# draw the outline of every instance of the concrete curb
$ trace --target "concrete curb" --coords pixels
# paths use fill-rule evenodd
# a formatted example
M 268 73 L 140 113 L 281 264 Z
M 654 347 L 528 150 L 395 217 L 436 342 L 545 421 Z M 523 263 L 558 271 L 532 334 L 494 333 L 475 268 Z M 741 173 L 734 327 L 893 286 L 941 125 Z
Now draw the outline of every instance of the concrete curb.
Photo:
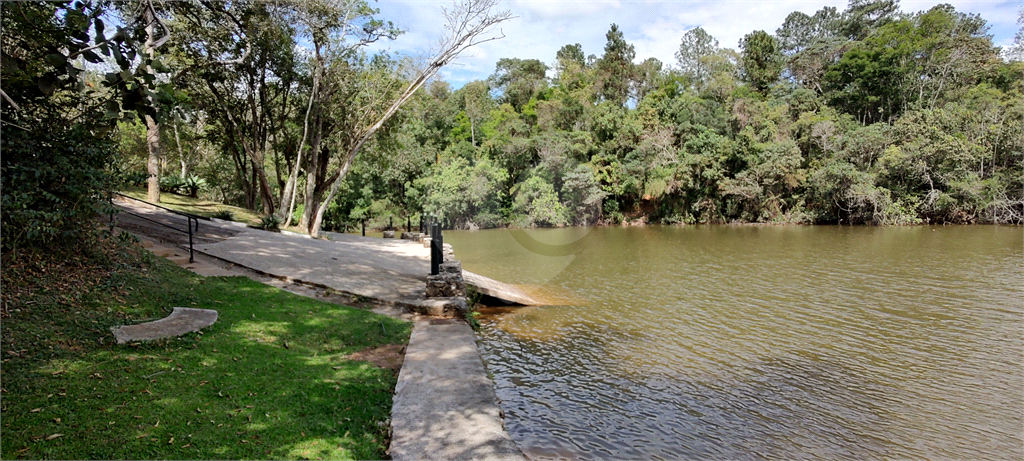
M 457 321 L 434 320 L 417 322 L 414 326 L 396 387 L 391 416 L 392 434 L 390 454 L 393 460 L 525 460 L 524 456 L 504 428 L 503 413 L 498 405 L 492 382 L 488 376 L 477 347 L 474 332 L 467 324 Z

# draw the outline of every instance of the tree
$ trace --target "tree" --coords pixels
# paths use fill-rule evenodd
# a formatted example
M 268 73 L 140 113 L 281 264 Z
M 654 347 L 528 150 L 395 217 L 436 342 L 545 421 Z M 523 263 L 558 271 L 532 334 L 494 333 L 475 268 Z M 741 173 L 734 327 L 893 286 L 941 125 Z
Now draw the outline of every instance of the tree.
M 311 83 L 303 121 L 302 135 L 297 147 L 297 155 L 282 192 L 280 214 L 287 226 L 291 221 L 298 191 L 297 183 L 299 170 L 305 170 L 307 175 L 305 198 L 306 202 L 300 224 L 307 227 L 312 217 L 312 210 L 306 211 L 319 200 L 326 191 L 323 187 L 324 175 L 330 156 L 321 154 L 320 143 L 331 135 L 331 124 L 325 124 L 325 102 L 339 89 L 330 86 L 337 81 L 337 74 L 329 74 L 330 69 L 338 70 L 336 61 L 349 59 L 356 50 L 384 38 L 394 39 L 400 32 L 393 24 L 374 18 L 379 11 L 370 7 L 364 0 L 333 2 L 317 0 L 306 2 L 294 13 L 301 27 L 300 33 L 311 41 L 313 46 L 313 56 L 308 60 Z M 309 154 L 305 156 L 307 139 L 311 140 Z M 312 116 L 314 127 L 310 126 Z
M 662 65 L 661 61 L 655 58 L 648 58 L 635 67 L 636 71 L 633 93 L 638 101 L 643 99 L 649 93 L 657 89 L 662 83 Z
M 581 71 L 586 65 L 586 58 L 581 45 L 577 43 L 570 45 L 565 45 L 556 52 L 556 62 L 555 67 L 556 75 L 556 79 L 562 80 L 565 75 Z
M 616 24 L 612 24 L 606 35 L 607 42 L 604 49 L 604 53 L 597 63 L 597 67 L 600 81 L 598 93 L 603 100 L 611 102 L 620 106 L 624 106 L 630 95 L 630 84 L 635 74 L 635 67 L 633 63 L 635 56 L 634 46 L 625 41 L 622 33 Z
M 758 92 L 763 92 L 778 80 L 782 67 L 782 56 L 778 42 L 775 38 L 763 31 L 759 30 L 746 35 L 741 39 L 740 44 L 742 51 L 742 66 L 745 80 L 753 86 Z
M 814 28 L 814 22 L 811 16 L 796 10 L 788 15 L 780 28 L 776 30 L 776 36 L 778 40 L 781 51 L 785 54 L 789 55 L 797 53 L 804 49 L 817 37 Z
M 470 125 L 470 138 L 471 144 L 475 147 L 478 145 L 477 140 L 477 134 L 480 125 L 486 118 L 490 112 L 494 107 L 494 102 L 490 97 L 490 88 L 486 81 L 477 81 L 469 82 L 457 91 L 456 95 L 461 98 L 461 107 L 465 114 L 466 119 Z
M 826 7 L 817 11 L 812 17 L 800 12 L 794 12 L 789 14 L 780 28 L 776 30 L 776 37 L 779 42 L 780 49 L 784 54 L 792 56 L 816 44 L 832 40 L 838 36 L 841 23 L 841 16 L 834 7 Z
M 993 67 L 998 58 L 992 46 L 985 22 L 976 16 L 956 12 L 952 7 L 940 5 L 928 11 L 884 25 L 854 45 L 824 76 L 830 98 L 836 106 L 868 123 L 893 119 L 916 104 L 931 108 L 937 108 L 943 100 L 956 98 L 945 96 L 951 89 L 974 83 L 981 77 L 983 69 Z
M 524 60 L 513 58 L 502 58 L 497 62 L 495 72 L 489 79 L 497 90 L 501 91 L 502 95 L 499 102 L 511 104 L 518 112 L 522 112 L 523 107 L 536 95 L 546 88 L 546 72 L 549 68 L 539 60 L 533 59 Z
M 246 206 L 254 209 L 259 202 L 265 214 L 273 214 L 276 208 L 275 197 L 264 165 L 277 129 L 291 113 L 291 101 L 294 91 L 292 83 L 296 80 L 295 31 L 287 21 L 290 5 L 243 1 L 227 3 L 182 4 L 173 24 L 177 57 L 185 66 L 173 80 L 208 102 L 204 106 L 215 126 L 223 148 L 233 157 L 238 185 L 246 189 Z
M 307 230 L 311 236 L 318 237 L 327 203 L 331 202 L 336 194 L 341 181 L 351 168 L 360 150 L 389 119 L 433 76 L 467 49 L 482 43 L 502 38 L 503 36 L 488 36 L 489 32 L 494 26 L 511 18 L 511 12 L 491 12 L 492 8 L 497 4 L 498 0 L 466 0 L 448 9 L 443 9 L 447 24 L 447 34 L 441 40 L 438 51 L 428 63 L 418 71 L 406 87 L 385 110 L 374 117 L 375 121 L 363 126 L 357 127 L 347 136 L 341 150 L 342 154 L 339 167 L 334 174 L 329 175 L 330 191 L 325 199 L 315 206 L 316 210 L 315 218 L 308 224 Z
M 1003 54 L 1008 62 L 1020 62 L 1024 61 L 1024 6 L 1019 11 L 1017 23 L 1019 27 L 1017 33 L 1016 31 L 1013 44 L 1003 51 Z
M 700 27 L 696 27 L 687 31 L 682 38 L 680 46 L 675 55 L 679 67 L 682 73 L 690 78 L 696 88 L 701 91 L 713 74 L 707 59 L 717 53 L 719 49 L 719 44 L 717 40 Z
M 105 29 L 106 3 L 83 1 L 0 3 L 0 45 L 2 49 L 0 100 L 0 120 L 3 126 L 0 148 L 3 152 L 0 173 L 2 196 L 2 244 L 4 252 L 29 244 L 53 250 L 63 247 L 82 248 L 82 238 L 92 234 L 95 212 L 104 208 L 101 199 L 114 184 L 108 166 L 116 150 L 110 135 L 118 123 L 147 115 L 159 118 L 180 94 L 155 78 L 154 71 L 163 69 L 162 64 L 139 53 L 144 24 L 130 21 L 108 37 Z M 97 64 L 103 62 L 101 55 L 112 59 L 108 73 L 87 71 L 86 63 Z
M 899 0 L 850 0 L 847 10 L 843 13 L 839 28 L 842 34 L 852 40 L 862 40 L 874 30 L 897 19 L 899 14 Z
M 128 22 L 140 23 L 143 27 L 145 32 L 145 40 L 142 51 L 150 63 L 156 58 L 156 50 L 166 43 L 171 36 L 170 31 L 160 19 L 152 0 L 142 2 L 121 4 L 122 12 Z M 147 128 L 146 141 L 148 154 L 147 165 L 147 197 L 150 202 L 160 203 L 160 166 L 163 155 L 163 147 L 161 143 L 161 126 L 153 114 L 143 114 L 142 118 Z M 148 73 L 152 74 L 153 70 L 150 64 L 143 63 Z

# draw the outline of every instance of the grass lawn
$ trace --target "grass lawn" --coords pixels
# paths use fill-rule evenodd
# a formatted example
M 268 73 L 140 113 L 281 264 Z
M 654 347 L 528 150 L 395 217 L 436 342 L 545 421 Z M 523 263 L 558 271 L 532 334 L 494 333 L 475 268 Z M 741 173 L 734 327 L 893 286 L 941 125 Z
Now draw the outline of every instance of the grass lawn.
M 374 459 L 384 458 L 388 440 L 388 424 L 396 373 L 345 356 L 367 348 L 408 342 L 412 324 L 388 317 L 301 297 L 242 277 L 202 278 L 139 249 L 111 244 L 116 248 L 103 275 L 87 283 L 41 271 L 74 270 L 29 261 L 5 259 L 3 281 L 7 295 L 2 326 L 2 439 L 0 457 L 7 459 Z M 180 338 L 128 345 L 114 345 L 110 327 L 168 316 L 173 306 L 217 309 L 220 317 L 212 327 Z
M 208 201 L 165 192 L 160 194 L 161 201 L 160 205 L 169 208 L 202 216 L 211 217 L 218 212 L 227 211 L 231 213 L 234 221 L 241 222 L 251 225 L 259 225 L 262 215 L 254 211 L 217 202 Z M 148 200 L 146 188 L 136 187 L 129 187 L 119 192 L 140 200 Z

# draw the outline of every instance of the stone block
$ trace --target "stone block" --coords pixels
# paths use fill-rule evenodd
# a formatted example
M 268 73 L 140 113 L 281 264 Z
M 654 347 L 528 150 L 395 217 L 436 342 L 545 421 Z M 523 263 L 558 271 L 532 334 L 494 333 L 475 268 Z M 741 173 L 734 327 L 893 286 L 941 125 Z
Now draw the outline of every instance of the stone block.
M 431 241 L 432 239 L 428 237 L 424 238 L 422 238 L 421 241 L 423 245 L 424 248 L 430 248 Z
M 450 272 L 441 272 L 437 275 L 428 275 L 426 286 L 426 297 L 430 298 L 447 297 L 465 297 L 465 282 L 461 274 L 461 267 L 459 267 L 460 272 L 456 273 Z
M 442 250 L 443 256 L 442 260 L 446 262 L 449 261 L 454 261 L 455 257 L 454 250 L 451 244 L 445 243 Z
M 441 298 L 433 298 L 419 302 L 414 311 L 422 315 L 428 315 L 437 317 L 454 318 L 465 318 L 469 309 L 465 299 L 460 297 L 445 297 Z
M 383 234 L 383 238 L 390 239 L 396 238 L 395 237 L 395 231 L 384 231 Z
M 442 263 L 439 267 L 439 271 L 443 273 L 449 273 L 458 274 L 461 278 L 462 272 L 461 262 L 456 260 L 450 260 Z
M 400 239 L 411 240 L 416 240 L 415 236 L 414 238 L 415 233 L 407 232 L 402 232 L 400 235 Z

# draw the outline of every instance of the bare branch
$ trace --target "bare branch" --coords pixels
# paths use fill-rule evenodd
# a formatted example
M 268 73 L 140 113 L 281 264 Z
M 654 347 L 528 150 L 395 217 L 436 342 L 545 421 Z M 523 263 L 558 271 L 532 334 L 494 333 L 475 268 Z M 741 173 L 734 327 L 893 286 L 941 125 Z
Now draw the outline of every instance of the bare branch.
M 12 106 L 15 110 L 19 110 L 19 106 L 1 89 L 0 90 L 0 96 Z
M 384 113 L 371 125 L 360 131 L 355 137 L 355 141 L 349 148 L 330 187 L 330 192 L 319 208 L 311 230 L 311 235 L 317 236 L 327 204 L 334 199 L 342 179 L 346 176 L 361 148 L 420 88 L 442 68 L 457 58 L 468 48 L 505 37 L 499 28 L 498 35 L 484 37 L 496 25 L 513 18 L 510 10 L 494 13 L 490 10 L 498 4 L 500 0 L 464 0 L 454 4 L 451 9 L 442 8 L 447 22 L 446 28 L 449 32 L 440 42 L 439 50 L 429 62 Z

